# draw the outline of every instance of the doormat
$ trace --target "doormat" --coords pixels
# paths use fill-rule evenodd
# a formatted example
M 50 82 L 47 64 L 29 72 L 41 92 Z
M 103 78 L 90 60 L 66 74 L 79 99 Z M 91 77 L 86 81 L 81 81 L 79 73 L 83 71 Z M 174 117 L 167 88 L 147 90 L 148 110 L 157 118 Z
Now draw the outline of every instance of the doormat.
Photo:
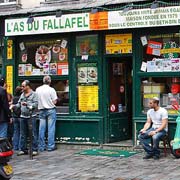
M 116 157 L 129 157 L 138 153 L 138 152 L 133 151 L 117 150 L 112 150 L 96 149 L 87 149 L 89 150 L 84 150 L 80 152 L 79 152 L 76 154 L 85 155 L 99 156 L 103 156 Z

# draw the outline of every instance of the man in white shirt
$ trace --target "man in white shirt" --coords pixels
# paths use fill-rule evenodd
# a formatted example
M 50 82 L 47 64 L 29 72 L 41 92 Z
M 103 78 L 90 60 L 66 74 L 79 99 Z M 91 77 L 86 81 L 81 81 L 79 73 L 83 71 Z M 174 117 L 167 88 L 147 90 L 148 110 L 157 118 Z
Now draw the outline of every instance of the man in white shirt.
M 38 101 L 39 117 L 40 121 L 39 128 L 39 151 L 43 152 L 46 148 L 48 151 L 52 151 L 57 149 L 55 145 L 55 133 L 56 115 L 56 108 L 57 98 L 58 100 L 57 94 L 54 88 L 50 87 L 51 81 L 51 77 L 49 76 L 44 76 L 43 81 L 43 85 L 37 88 L 36 91 L 36 92 L 38 96 Z M 46 122 L 47 120 L 48 128 L 48 143 L 46 147 L 45 140 Z
M 160 141 L 162 137 L 166 135 L 168 130 L 168 114 L 167 110 L 159 106 L 159 98 L 155 97 L 149 101 L 149 107 L 152 108 L 148 110 L 147 115 L 147 120 L 143 128 L 143 129 L 140 130 L 139 138 L 140 142 L 142 145 L 147 154 L 146 155 L 143 159 L 148 159 L 154 157 L 155 160 L 158 160 L 160 155 L 159 146 L 159 141 Z M 152 138 L 153 142 L 153 147 L 150 146 L 149 143 L 150 138 Z M 151 126 L 152 123 L 152 128 Z

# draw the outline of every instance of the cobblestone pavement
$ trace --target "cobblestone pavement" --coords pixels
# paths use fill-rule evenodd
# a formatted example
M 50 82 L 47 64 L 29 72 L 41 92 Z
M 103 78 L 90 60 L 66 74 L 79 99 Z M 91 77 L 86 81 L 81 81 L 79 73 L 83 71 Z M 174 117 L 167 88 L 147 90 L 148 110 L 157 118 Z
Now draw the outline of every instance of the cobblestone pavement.
M 75 154 L 81 150 L 75 150 L 59 147 L 58 150 L 51 152 L 42 152 L 32 160 L 29 160 L 29 155 L 19 156 L 15 153 L 12 160 L 9 162 L 13 165 L 14 171 L 14 176 L 11 180 L 180 180 L 180 159 L 176 159 L 170 154 L 166 157 L 161 157 L 160 160 L 143 160 L 142 158 L 144 154 L 143 153 L 139 153 L 133 156 L 127 158 L 98 156 L 88 156 Z

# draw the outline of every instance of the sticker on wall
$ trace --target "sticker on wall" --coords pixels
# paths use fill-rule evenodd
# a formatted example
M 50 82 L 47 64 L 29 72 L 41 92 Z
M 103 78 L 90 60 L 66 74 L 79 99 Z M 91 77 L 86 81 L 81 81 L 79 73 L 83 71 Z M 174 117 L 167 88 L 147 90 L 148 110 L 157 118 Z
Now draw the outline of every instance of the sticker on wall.
M 110 109 L 111 112 L 115 112 L 116 108 L 114 104 L 111 104 Z
M 22 43 L 19 43 L 20 50 L 23 51 L 25 50 L 25 47 L 24 42 L 20 42 Z
M 141 67 L 141 71 L 146 72 L 147 67 L 147 63 L 146 62 L 142 62 Z
M 147 45 L 148 44 L 146 36 L 143 36 L 139 39 L 141 39 L 141 42 L 143 46 Z
M 160 56 L 161 52 L 160 54 L 160 51 L 162 47 L 162 43 L 154 41 L 148 41 L 147 52 L 147 54 L 153 55 Z
M 8 61 L 9 59 L 13 59 L 12 58 L 13 54 L 12 56 L 13 52 L 13 41 L 12 40 L 8 40 L 7 43 L 7 57 Z

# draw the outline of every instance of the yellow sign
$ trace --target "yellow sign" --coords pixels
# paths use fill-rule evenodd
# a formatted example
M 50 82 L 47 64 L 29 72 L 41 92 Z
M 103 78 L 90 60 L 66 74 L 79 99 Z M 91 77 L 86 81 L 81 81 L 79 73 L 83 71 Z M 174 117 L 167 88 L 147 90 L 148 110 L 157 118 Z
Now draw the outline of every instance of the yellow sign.
M 8 60 L 13 58 L 13 54 L 12 56 L 13 52 L 13 41 L 12 40 L 8 40 L 7 43 L 7 58 Z
M 79 111 L 86 112 L 98 111 L 98 86 L 79 86 L 78 89 L 78 93 L 79 101 L 78 103 Z
M 158 94 L 144 94 L 144 98 L 147 98 L 145 99 L 149 98 L 158 97 L 160 95 Z
M 180 53 L 180 48 L 170 48 L 168 49 L 162 49 L 160 50 L 161 54 L 170 53 Z
M 6 78 L 7 88 L 7 92 L 11 94 L 13 93 L 13 66 L 6 66 Z
M 132 34 L 113 34 L 109 35 L 106 35 L 106 54 L 119 54 L 132 53 Z

